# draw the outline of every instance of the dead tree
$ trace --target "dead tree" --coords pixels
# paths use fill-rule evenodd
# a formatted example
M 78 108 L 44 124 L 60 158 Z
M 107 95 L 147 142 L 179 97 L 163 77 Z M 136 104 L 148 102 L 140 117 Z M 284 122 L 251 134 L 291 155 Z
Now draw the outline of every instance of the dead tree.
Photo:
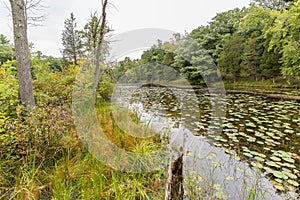
M 103 49 L 104 38 L 106 31 L 106 10 L 108 2 L 108 0 L 102 0 L 102 10 L 101 21 L 99 37 L 98 42 L 97 48 L 96 50 L 95 61 L 94 84 L 94 99 L 96 104 L 96 102 L 98 86 L 100 78 L 101 73 L 100 72 L 100 58 L 102 47 Z

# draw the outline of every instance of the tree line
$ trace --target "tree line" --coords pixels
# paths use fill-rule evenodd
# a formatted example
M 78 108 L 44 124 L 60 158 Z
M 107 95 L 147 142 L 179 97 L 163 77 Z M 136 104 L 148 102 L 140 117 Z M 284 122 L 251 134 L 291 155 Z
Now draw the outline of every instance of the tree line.
M 274 81 L 278 79 L 284 79 L 289 83 L 292 81 L 299 80 L 300 76 L 300 1 L 268 0 L 255 0 L 249 7 L 240 9 L 238 8 L 217 14 L 206 26 L 201 26 L 195 29 L 190 33 L 185 35 L 175 34 L 173 40 L 163 43 L 160 41 L 150 49 L 146 51 L 142 54 L 141 59 L 131 66 L 140 64 L 165 65 L 170 66 L 183 74 L 193 84 L 198 84 L 203 82 L 203 74 L 209 74 L 208 66 L 215 64 L 220 71 L 223 78 L 228 81 L 247 80 L 254 81 L 270 79 Z M 194 55 L 193 60 L 186 61 L 182 56 L 186 50 L 190 55 Z M 182 44 L 188 40 L 196 41 L 201 48 L 197 48 L 192 44 Z M 121 66 L 125 63 L 123 61 L 115 66 Z M 119 68 L 114 71 L 120 71 Z
M 299 80 L 300 74 L 300 0 L 253 0 L 251 5 L 246 8 L 238 9 L 238 8 L 217 14 L 207 25 L 198 27 L 190 33 L 185 35 L 175 34 L 173 40 L 164 43 L 160 41 L 150 49 L 144 52 L 140 59 L 135 61 L 128 60 L 113 63 L 105 70 L 114 80 L 128 69 L 141 64 L 147 65 L 151 64 L 166 65 L 174 68 L 190 80 L 192 84 L 199 84 L 203 78 L 203 73 L 208 74 L 207 65 L 215 64 L 219 69 L 224 79 L 230 81 L 245 80 L 259 80 L 285 78 L 289 83 L 294 80 Z M 51 56 L 45 58 L 53 69 L 59 71 L 63 65 L 70 63 L 76 64 L 81 59 L 88 57 L 95 58 L 94 64 L 99 75 L 99 64 L 108 48 L 108 42 L 104 40 L 104 35 L 112 31 L 105 22 L 106 13 L 104 8 L 100 17 L 96 12 L 92 14 L 82 30 L 77 28 L 76 19 L 73 13 L 64 22 L 65 28 L 62 32 L 62 43 L 64 47 L 62 51 L 63 59 L 58 59 Z M 27 40 L 27 25 L 29 19 L 41 19 L 37 17 L 28 17 L 27 4 L 38 6 L 40 1 L 34 0 L 27 1 L 21 0 L 10 0 L 14 25 L 14 47 L 4 36 L 0 34 L 0 62 L 3 63 L 7 60 L 17 59 L 21 101 L 34 107 L 34 99 L 31 85 L 30 56 L 30 44 Z M 193 43 L 184 45 L 191 54 L 195 54 L 192 61 L 185 60 L 182 56 L 185 52 L 182 48 L 182 42 L 189 39 L 195 41 L 203 50 L 197 49 Z M 42 52 L 37 52 L 34 56 L 42 57 Z M 17 26 L 18 22 L 22 22 L 23 26 Z M 103 1 L 102 8 L 106 6 Z

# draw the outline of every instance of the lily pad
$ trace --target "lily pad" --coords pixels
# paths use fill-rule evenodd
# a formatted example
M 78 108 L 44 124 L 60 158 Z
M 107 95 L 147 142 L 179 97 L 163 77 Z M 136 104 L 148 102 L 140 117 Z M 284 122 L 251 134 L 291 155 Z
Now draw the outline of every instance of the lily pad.
M 256 162 L 251 162 L 251 165 L 256 168 L 258 169 L 262 169 L 263 167 L 264 166 L 260 163 Z
M 293 180 L 288 180 L 287 182 L 292 185 L 296 187 L 300 186 L 299 185 L 299 183 Z
M 282 157 L 282 159 L 290 163 L 295 163 L 295 160 L 291 158 L 287 157 Z
M 274 161 L 281 161 L 281 159 L 277 157 L 273 156 L 271 156 L 270 159 Z
M 242 154 L 248 157 L 253 158 L 253 155 L 249 153 L 245 153 L 247 152 L 244 153 Z
M 266 164 L 272 167 L 280 168 L 280 166 L 274 162 L 273 161 L 269 161 L 264 164 Z
M 263 162 L 265 161 L 265 159 L 261 157 L 257 156 L 253 157 L 258 161 Z
M 273 173 L 272 174 L 276 177 L 282 179 L 288 179 L 288 175 L 287 177 L 283 172 L 277 171 L 273 171 Z
M 297 176 L 294 174 L 289 172 L 283 171 L 283 173 L 287 176 L 292 179 L 297 179 Z

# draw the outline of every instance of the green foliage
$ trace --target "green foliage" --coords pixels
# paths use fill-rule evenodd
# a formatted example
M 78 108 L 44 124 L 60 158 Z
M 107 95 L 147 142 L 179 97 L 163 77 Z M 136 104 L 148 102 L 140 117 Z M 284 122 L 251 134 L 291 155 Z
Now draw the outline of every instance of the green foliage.
M 270 36 L 270 42 L 268 50 L 271 51 L 273 50 L 279 52 L 282 56 L 279 61 L 282 63 L 282 68 L 281 70 L 283 75 L 287 76 L 291 76 L 300 77 L 300 42 L 299 44 L 300 36 L 300 31 L 299 33 L 300 25 L 300 2 L 299 0 L 291 6 L 289 10 L 284 10 L 281 12 L 275 11 L 271 12 L 275 19 L 274 25 L 265 31 L 265 37 Z
M 71 91 L 71 82 L 67 82 L 70 76 L 75 77 L 76 70 L 72 73 L 71 68 L 64 74 L 53 73 L 48 64 L 36 57 L 31 59 L 32 65 L 32 70 L 35 81 L 35 90 L 38 101 L 38 105 L 32 112 L 28 112 L 21 103 L 18 96 L 18 87 L 16 61 L 8 61 L 0 66 L 0 72 L 0 156 L 0 188 L 11 187 L 16 180 L 17 174 L 21 172 L 21 166 L 26 166 L 34 153 L 35 157 L 35 162 L 39 163 L 43 163 L 45 158 L 52 163 L 61 155 L 62 151 L 65 147 L 61 144 L 63 135 L 69 135 L 73 126 L 69 109 L 64 102 L 70 102 L 70 97 L 69 99 L 62 95 Z M 57 95 L 55 101 L 49 97 L 49 90 L 56 91 L 53 96 Z M 53 85 L 60 86 L 57 84 L 62 84 L 65 88 L 61 90 Z M 55 104 L 63 104 L 66 106 L 55 106 Z M 38 88 L 42 85 L 46 87 Z
M 115 83 L 129 70 L 134 68 L 138 66 L 139 64 L 137 61 L 133 60 L 132 60 L 128 57 L 125 58 L 125 59 L 121 61 L 116 63 L 112 63 L 112 66 L 105 69 L 105 73 L 110 79 L 113 83 Z
M 232 78 L 234 81 L 239 77 L 240 73 L 240 65 L 242 61 L 242 58 L 244 46 L 244 39 L 239 33 L 235 33 L 231 36 L 229 35 L 223 39 L 223 50 L 220 55 L 219 61 L 219 65 L 218 65 L 223 76 L 227 78 Z
M 60 72 L 62 71 L 62 67 L 67 65 L 67 64 L 66 60 L 65 60 L 61 58 L 56 58 L 52 56 L 47 56 L 46 60 L 45 60 L 48 64 L 50 66 L 51 70 L 56 72 Z
M 9 42 L 10 42 L 4 35 L 0 34 L 0 64 L 5 62 L 9 60 L 13 60 L 15 57 L 15 52 L 13 48 L 10 44 Z
M 95 13 L 91 15 L 89 20 L 88 23 L 85 24 L 84 29 L 85 30 L 80 31 L 81 38 L 83 39 L 83 44 L 86 52 L 90 53 L 95 56 L 95 52 L 98 44 L 98 39 L 100 32 L 100 19 L 97 14 L 98 13 Z
M 105 74 L 104 73 L 99 84 L 97 95 L 97 99 L 99 102 L 108 101 L 110 100 L 114 87 L 114 85 L 111 81 L 109 77 Z
M 28 162 L 33 154 L 35 155 L 35 162 L 40 164 L 51 165 L 58 159 L 62 157 L 64 151 L 66 151 L 66 147 L 63 143 L 63 138 L 71 135 L 71 131 L 73 127 L 72 119 L 69 111 L 67 108 L 50 105 L 38 105 L 34 111 L 26 114 L 26 110 L 20 109 L 21 114 L 13 121 L 6 124 L 5 131 L 0 135 L 1 155 L 0 163 L 1 175 L 6 180 L 1 184 L 7 184 L 4 186 L 8 186 L 13 183 L 14 178 L 16 174 L 20 173 L 21 167 L 23 164 Z
M 0 130 L 3 129 L 4 122 L 9 119 L 12 119 L 17 116 L 16 113 L 16 109 L 18 105 L 20 102 L 18 98 L 18 83 L 16 75 L 16 62 L 14 61 L 7 61 L 7 62 L 1 65 L 0 68 L 0 121 Z
M 73 13 L 71 13 L 70 16 L 70 18 L 66 19 L 64 23 L 65 25 L 65 30 L 63 30 L 62 37 L 62 43 L 64 47 L 63 52 L 63 56 L 70 62 L 74 64 L 76 64 L 79 59 L 81 59 L 82 55 L 83 55 L 82 48 L 83 48 L 81 38 L 80 40 L 80 35 L 78 30 L 76 29 L 77 27 L 75 20 L 76 20 Z
M 291 5 L 289 4 L 295 0 L 252 0 L 252 2 L 259 6 L 272 9 L 281 9 L 288 6 L 289 5 Z
M 230 10 L 225 12 L 219 13 L 212 19 L 208 26 L 202 26 L 192 31 L 188 37 L 198 41 L 198 42 L 213 58 L 217 65 L 220 54 L 222 50 L 222 41 L 224 37 L 228 34 L 232 34 L 238 30 L 240 20 L 246 15 L 248 11 L 246 8 L 241 9 L 235 8 L 237 9 Z
M 173 66 L 176 66 L 185 77 L 193 84 L 199 85 L 203 84 L 203 79 L 212 75 L 214 75 L 215 71 L 214 70 L 214 63 L 212 59 L 208 54 L 206 50 L 201 47 L 196 41 L 192 40 L 188 40 L 184 42 L 176 49 L 175 53 L 176 55 L 174 59 L 174 63 Z
M 253 33 L 250 38 L 248 38 L 245 44 L 242 57 L 241 70 L 241 76 L 244 77 L 248 77 L 255 76 L 256 81 L 258 79 L 259 71 L 260 73 L 259 68 L 261 64 L 261 57 L 263 49 L 262 40 L 262 38 L 259 32 L 253 32 Z
M 43 70 L 39 71 L 39 67 L 36 71 L 38 71 L 37 74 L 37 78 L 33 83 L 35 90 L 35 95 L 37 100 L 40 101 L 44 102 L 48 104 L 55 104 L 59 105 L 66 104 L 70 105 L 71 104 L 72 92 L 73 88 L 72 87 L 74 83 L 76 76 L 79 67 L 75 65 L 69 65 L 68 67 L 64 68 L 63 68 L 62 72 L 51 73 L 43 73 Z M 45 68 L 49 72 L 50 70 L 49 66 L 45 64 L 45 65 L 41 67 L 42 69 Z

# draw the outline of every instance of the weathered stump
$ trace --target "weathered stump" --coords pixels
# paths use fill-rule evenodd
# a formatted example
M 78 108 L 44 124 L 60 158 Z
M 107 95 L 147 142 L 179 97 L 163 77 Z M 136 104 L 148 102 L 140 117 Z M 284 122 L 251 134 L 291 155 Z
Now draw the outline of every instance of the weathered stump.
M 181 148 L 179 156 L 173 163 L 172 160 L 172 156 L 171 156 L 169 165 L 168 176 L 166 186 L 165 200 L 183 200 L 184 196 L 183 179 L 183 152 L 182 148 Z

